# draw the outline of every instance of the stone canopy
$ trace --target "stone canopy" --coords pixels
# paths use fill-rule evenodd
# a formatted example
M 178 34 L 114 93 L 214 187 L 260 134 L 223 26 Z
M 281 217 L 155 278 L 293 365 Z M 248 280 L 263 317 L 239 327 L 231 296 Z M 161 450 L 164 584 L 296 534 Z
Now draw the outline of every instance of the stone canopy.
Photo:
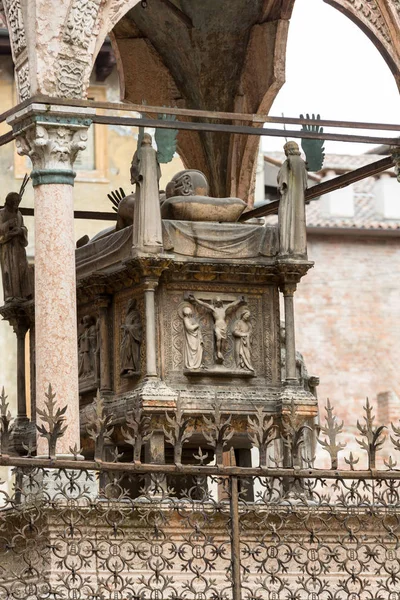
M 267 114 L 285 78 L 285 55 L 289 21 L 295 0 L 237 0 L 233 3 L 229 0 L 149 0 L 145 9 L 137 0 L 3 0 L 2 5 L 10 32 L 19 98 L 23 100 L 38 94 L 67 98 L 84 98 L 96 57 L 107 35 L 111 38 L 117 57 L 123 100 L 164 106 L 243 113 Z M 209 179 L 212 193 L 216 196 L 236 196 L 252 202 L 252 192 L 258 136 L 198 132 L 195 136 L 182 131 L 178 137 L 178 150 L 187 168 L 200 168 Z M 398 0 L 326 0 L 343 12 L 366 32 L 386 60 L 395 77 L 399 82 L 400 44 L 397 33 L 400 22 L 400 10 Z

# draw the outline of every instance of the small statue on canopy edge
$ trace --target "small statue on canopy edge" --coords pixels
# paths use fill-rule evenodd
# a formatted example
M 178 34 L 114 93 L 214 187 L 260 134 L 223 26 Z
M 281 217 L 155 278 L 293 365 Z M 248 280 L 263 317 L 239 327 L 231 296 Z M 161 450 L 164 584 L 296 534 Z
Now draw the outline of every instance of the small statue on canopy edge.
M 278 188 L 281 195 L 278 214 L 279 226 L 280 255 L 284 257 L 301 258 L 307 258 L 306 222 L 305 207 L 305 192 L 307 188 L 308 178 L 306 163 L 301 157 L 300 149 L 297 143 L 293 141 L 285 143 L 284 150 L 287 158 L 278 173 Z
M 12 192 L 7 195 L 4 206 L 0 211 L 0 260 L 1 266 L 4 297 L 4 302 L 10 302 L 14 300 L 27 300 L 33 297 L 33 271 L 28 263 L 25 249 L 28 244 L 28 231 L 24 224 L 22 215 L 19 208 L 29 177 L 25 175 L 19 193 Z

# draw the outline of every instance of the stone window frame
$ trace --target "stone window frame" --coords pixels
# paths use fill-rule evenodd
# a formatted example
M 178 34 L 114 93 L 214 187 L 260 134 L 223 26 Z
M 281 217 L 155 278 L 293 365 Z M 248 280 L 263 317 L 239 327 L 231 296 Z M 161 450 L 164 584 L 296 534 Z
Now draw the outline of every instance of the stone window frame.
M 102 183 L 109 183 L 108 170 L 108 155 L 107 132 L 107 127 L 99 125 L 93 125 L 95 138 L 94 143 L 94 158 L 95 168 L 92 170 L 76 170 L 76 175 L 75 182 Z M 22 179 L 29 168 L 26 163 L 26 157 L 18 154 L 16 150 L 15 141 L 14 143 L 14 175 L 15 179 Z M 88 99 L 99 101 L 107 101 L 107 93 L 106 86 L 94 85 L 89 87 L 87 95 Z

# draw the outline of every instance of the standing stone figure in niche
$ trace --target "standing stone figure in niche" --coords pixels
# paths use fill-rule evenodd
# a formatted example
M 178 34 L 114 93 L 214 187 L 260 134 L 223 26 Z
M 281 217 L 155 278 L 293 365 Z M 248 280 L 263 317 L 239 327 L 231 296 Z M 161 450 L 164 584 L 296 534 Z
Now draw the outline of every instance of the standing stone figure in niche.
M 184 328 L 184 344 L 183 351 L 184 367 L 187 369 L 200 369 L 203 365 L 203 357 L 204 343 L 200 325 L 193 316 L 193 312 L 191 308 L 187 306 L 185 306 L 182 311 L 182 316 Z
M 223 301 L 217 297 L 212 304 L 195 298 L 191 293 L 188 298 L 191 303 L 202 306 L 211 312 L 214 320 L 214 330 L 215 344 L 216 362 L 220 364 L 224 363 L 224 355 L 223 355 L 225 343 L 227 336 L 227 314 L 235 308 L 246 303 L 244 297 L 241 298 L 224 306 Z
M 137 307 L 137 302 L 134 298 L 128 305 L 125 322 L 121 327 L 123 332 L 120 351 L 121 363 L 121 369 L 120 374 L 123 375 L 128 376 L 136 374 L 140 372 L 140 351 L 143 333 L 142 328 L 142 324 L 140 312 Z
M 285 144 L 284 149 L 287 159 L 283 164 L 278 174 L 278 186 L 281 196 L 279 207 L 279 223 L 280 253 L 282 256 L 297 257 L 303 258 L 307 256 L 306 231 L 305 202 L 305 191 L 307 188 L 307 170 L 306 165 L 300 155 L 300 151 L 296 142 L 289 142 Z
M 6 198 L 4 208 L 0 209 L 0 257 L 4 295 L 4 301 L 7 302 L 13 299 L 30 299 L 33 295 L 33 282 L 32 271 L 28 264 L 25 248 L 28 244 L 27 229 L 24 225 L 23 218 L 20 211 L 18 209 L 28 178 L 25 178 L 20 193 L 9 193 Z
M 99 357 L 98 328 L 97 321 L 94 316 L 87 315 L 82 318 L 78 339 L 78 343 L 79 377 L 84 378 L 93 377 L 98 381 L 99 375 Z
M 244 309 L 241 313 L 240 318 L 236 322 L 232 331 L 234 339 L 234 348 L 236 367 L 243 369 L 255 372 L 251 362 L 251 348 L 252 326 L 250 322 L 251 313 L 248 309 Z

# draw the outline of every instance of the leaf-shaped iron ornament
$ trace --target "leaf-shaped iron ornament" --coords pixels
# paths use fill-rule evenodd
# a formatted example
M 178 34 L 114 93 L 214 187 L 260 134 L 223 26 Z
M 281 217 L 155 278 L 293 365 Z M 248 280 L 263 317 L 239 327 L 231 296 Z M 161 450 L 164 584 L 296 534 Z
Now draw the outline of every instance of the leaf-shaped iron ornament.
M 327 438 L 318 440 L 325 451 L 329 452 L 331 459 L 331 469 L 335 471 L 338 467 L 338 453 L 346 447 L 346 444 L 341 442 L 337 442 L 337 435 L 342 433 L 343 431 L 344 422 L 339 423 L 336 416 L 332 413 L 334 408 L 330 403 L 329 399 L 327 399 L 327 405 L 325 408 L 327 414 L 325 425 L 321 425 L 321 433 L 328 437 Z
M 301 139 L 301 145 L 306 157 L 307 166 L 309 171 L 314 172 L 319 171 L 323 166 L 325 155 L 324 140 L 303 138 L 305 139 Z M 318 125 L 311 125 L 303 124 L 301 130 L 301 131 L 315 133 L 323 133 L 323 127 Z M 311 114 L 313 115 L 306 114 L 306 118 L 301 113 L 300 118 L 305 119 L 320 120 L 320 115 Z
M 55 401 L 56 393 L 53 393 L 51 384 L 49 384 L 47 393 L 45 395 L 46 398 L 44 410 L 37 408 L 36 411 L 43 423 L 47 423 L 48 427 L 46 428 L 45 424 L 37 425 L 36 427 L 41 437 L 47 439 L 48 443 L 48 452 L 49 458 L 54 459 L 56 456 L 56 447 L 58 439 L 62 437 L 68 426 L 64 425 L 67 406 L 56 409 L 56 403 Z
M 171 162 L 176 151 L 178 130 L 172 129 L 165 129 L 157 128 L 155 134 L 155 141 L 157 145 L 157 159 L 160 164 L 165 164 Z M 163 114 L 158 116 L 158 120 L 172 121 L 176 121 L 176 115 L 169 115 Z
M 190 419 L 186 417 L 185 419 L 180 400 L 179 398 L 178 400 L 175 414 L 171 417 L 168 413 L 165 413 L 166 423 L 167 421 L 167 427 L 163 427 L 163 429 L 166 441 L 174 447 L 174 461 L 176 465 L 182 465 L 182 448 L 184 443 L 188 442 L 192 434 L 188 429 L 190 421 Z
M 393 423 L 391 423 L 392 431 L 393 429 L 394 437 L 390 435 L 390 439 L 393 444 L 395 449 L 399 451 L 400 451 L 400 427 L 396 427 Z
M 104 402 L 100 395 L 100 391 L 98 390 L 95 398 L 91 407 L 91 411 L 88 412 L 88 419 L 87 432 L 89 436 L 95 443 L 94 457 L 96 461 L 104 459 L 105 447 L 106 443 L 111 441 L 111 436 L 115 428 L 110 424 L 112 419 L 112 415 L 106 415 L 104 407 Z
M 274 422 L 273 418 L 264 412 L 263 407 L 256 407 L 256 413 L 254 418 L 248 416 L 248 421 L 249 429 L 248 436 L 254 447 L 258 448 L 259 452 L 259 467 L 267 467 L 267 453 L 268 447 L 278 436 L 278 427 Z
M 127 429 L 121 428 L 122 433 L 125 442 L 133 447 L 133 462 L 137 464 L 141 462 L 141 452 L 143 444 L 149 440 L 151 436 L 150 425 L 151 420 L 149 416 L 144 416 L 143 413 L 142 404 L 140 400 L 136 398 L 133 411 L 127 413 L 126 422 Z
M 376 453 L 384 444 L 386 437 L 383 433 L 387 426 L 374 426 L 375 417 L 372 413 L 372 408 L 367 397 L 364 407 L 365 414 L 364 418 L 365 424 L 361 424 L 357 420 L 357 428 L 364 439 L 356 440 L 360 447 L 367 451 L 368 457 L 368 468 L 373 470 L 376 466 Z
M 220 406 L 220 404 L 217 400 L 213 405 L 214 411 L 209 418 L 203 414 L 203 419 L 207 428 L 204 432 L 204 437 L 211 447 L 215 449 L 216 460 L 217 466 L 223 466 L 223 451 L 228 442 L 234 436 L 234 431 L 231 427 L 231 415 L 227 418 L 223 418 Z
M 284 446 L 287 448 L 289 464 L 287 465 L 290 469 L 297 465 L 300 459 L 300 447 L 305 444 L 305 431 L 313 431 L 311 426 L 304 424 L 304 418 L 298 415 L 294 401 L 292 399 L 290 412 L 284 413 L 282 420 L 283 442 Z
M 1 434 L 0 453 L 1 455 L 8 454 L 9 450 L 10 436 L 13 430 L 12 424 L 12 417 L 10 411 L 8 410 L 9 404 L 7 401 L 8 396 L 6 396 L 4 386 L 0 396 L 0 436 Z

